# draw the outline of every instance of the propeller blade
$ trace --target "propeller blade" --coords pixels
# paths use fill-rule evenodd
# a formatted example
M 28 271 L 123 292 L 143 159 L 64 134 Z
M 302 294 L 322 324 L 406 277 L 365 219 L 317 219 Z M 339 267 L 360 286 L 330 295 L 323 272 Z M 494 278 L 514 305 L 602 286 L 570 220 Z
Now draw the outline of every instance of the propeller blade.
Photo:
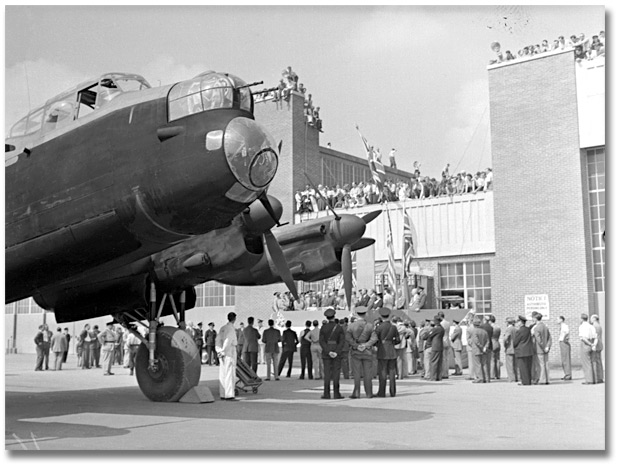
M 372 212 L 365 214 L 367 215 L 362 216 L 362 218 L 366 224 L 370 223 L 372 221 L 382 213 L 382 210 L 377 210 Z
M 352 262 L 351 245 L 347 244 L 343 248 L 342 253 L 342 257 L 341 261 L 342 265 L 342 270 L 344 285 L 345 295 L 349 312 L 351 308 L 352 288 Z
M 263 192 L 258 198 L 271 218 L 272 218 L 276 225 L 280 226 L 281 224 L 279 220 L 282 213 L 281 210 L 279 215 L 275 212 L 273 207 L 270 202 L 266 191 Z
M 352 251 L 356 251 L 370 246 L 374 244 L 375 243 L 375 239 L 369 238 L 362 238 L 352 244 L 351 249 Z
M 266 245 L 275 266 L 280 277 L 296 300 L 299 298 L 293 277 L 281 247 L 271 230 L 267 230 L 264 234 Z

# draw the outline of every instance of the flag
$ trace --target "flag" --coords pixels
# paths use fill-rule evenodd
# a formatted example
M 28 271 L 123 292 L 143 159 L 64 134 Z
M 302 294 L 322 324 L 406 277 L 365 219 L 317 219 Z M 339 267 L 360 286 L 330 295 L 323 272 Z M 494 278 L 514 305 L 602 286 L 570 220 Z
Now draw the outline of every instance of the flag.
M 363 142 L 365 149 L 367 153 L 368 164 L 373 177 L 373 179 L 380 191 L 383 191 L 383 186 L 385 179 L 385 170 L 383 165 L 372 146 L 370 146 L 367 140 L 361 133 L 358 126 L 356 124 L 356 128 Z
M 408 271 L 413 260 L 416 255 L 412 231 L 413 230 L 412 226 L 411 221 L 403 205 L 403 270 Z
M 386 205 L 386 212 L 388 219 L 388 234 L 387 238 L 388 254 L 388 283 L 390 287 L 390 291 L 394 293 L 395 299 L 396 301 L 397 293 L 397 286 L 396 271 L 393 246 L 393 241 L 391 223 L 388 210 Z

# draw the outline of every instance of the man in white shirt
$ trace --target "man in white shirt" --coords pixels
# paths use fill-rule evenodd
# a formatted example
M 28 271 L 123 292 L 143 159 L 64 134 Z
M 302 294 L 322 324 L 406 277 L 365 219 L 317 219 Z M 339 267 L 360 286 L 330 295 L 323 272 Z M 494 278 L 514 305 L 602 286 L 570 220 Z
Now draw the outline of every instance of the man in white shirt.
M 569 340 L 569 328 L 565 321 L 564 316 L 559 316 L 557 322 L 560 327 L 559 342 L 561 358 L 562 367 L 564 372 L 563 380 L 572 380 L 571 357 L 571 348 Z
M 216 353 L 220 359 L 219 376 L 220 386 L 219 388 L 221 400 L 235 400 L 236 363 L 237 359 L 237 334 L 234 325 L 236 319 L 236 315 L 233 311 L 227 314 L 228 323 L 222 326 L 216 337 L 215 346 Z
M 597 341 L 595 349 L 594 347 L 593 359 L 595 375 L 595 383 L 604 383 L 604 373 L 602 361 L 603 339 L 603 330 L 600 324 L 598 315 L 592 315 L 590 319 L 591 324 L 594 328 L 596 333 Z
M 588 314 L 582 314 L 581 316 L 582 322 L 579 328 L 579 336 L 581 343 L 581 358 L 585 379 L 585 381 L 581 384 L 595 384 L 595 379 L 593 363 L 593 353 L 597 343 L 596 336 L 596 330 L 588 321 Z
M 306 334 L 304 338 L 311 343 L 310 351 L 311 351 L 313 370 L 314 368 L 314 379 L 323 379 L 323 373 L 322 350 L 319 340 L 320 329 L 318 320 L 314 320 L 312 324 L 313 324 L 313 329 Z

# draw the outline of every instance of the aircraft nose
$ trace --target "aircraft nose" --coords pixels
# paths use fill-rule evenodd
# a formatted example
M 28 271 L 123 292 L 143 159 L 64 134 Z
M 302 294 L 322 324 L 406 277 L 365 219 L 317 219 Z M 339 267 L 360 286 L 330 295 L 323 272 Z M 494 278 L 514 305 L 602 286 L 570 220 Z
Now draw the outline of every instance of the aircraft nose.
M 224 140 L 224 148 L 228 164 L 233 174 L 240 183 L 246 188 L 253 191 L 263 190 L 271 181 L 275 175 L 278 164 L 278 157 L 275 150 L 275 142 L 267 132 L 254 120 L 239 117 L 231 120 L 225 131 Z
M 366 224 L 363 219 L 358 217 L 355 215 L 341 215 L 340 219 L 334 219 L 331 223 L 330 233 L 335 242 L 342 246 L 346 244 L 352 244 L 359 240 L 364 234 L 366 228 Z

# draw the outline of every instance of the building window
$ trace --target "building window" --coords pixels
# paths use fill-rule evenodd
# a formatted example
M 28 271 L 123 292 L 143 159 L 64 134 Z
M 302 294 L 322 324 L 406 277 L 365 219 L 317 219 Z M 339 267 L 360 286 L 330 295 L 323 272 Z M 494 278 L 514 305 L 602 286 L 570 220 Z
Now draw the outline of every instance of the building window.
M 353 165 L 348 164 L 344 164 L 343 167 L 343 185 L 348 185 L 350 189 L 350 186 L 351 188 L 354 180 L 353 173 Z
M 454 299 L 456 297 L 462 299 L 463 306 L 470 309 L 475 309 L 475 312 L 481 314 L 491 313 L 492 309 L 491 300 L 491 286 L 490 265 L 490 261 L 475 261 L 471 262 L 442 264 L 439 266 L 440 274 L 440 292 L 442 298 Z
M 235 287 L 222 284 L 214 281 L 211 281 L 195 287 L 196 295 L 196 307 L 212 307 L 235 306 Z
M 593 149 L 588 149 L 586 153 L 590 217 L 592 240 L 592 247 L 594 270 L 595 292 L 605 292 L 605 243 L 603 240 L 603 234 L 605 230 L 605 147 L 600 147 Z
M 9 304 L 5 305 L 5 314 L 7 315 L 11 315 L 15 313 L 15 308 L 16 304 L 14 303 Z

